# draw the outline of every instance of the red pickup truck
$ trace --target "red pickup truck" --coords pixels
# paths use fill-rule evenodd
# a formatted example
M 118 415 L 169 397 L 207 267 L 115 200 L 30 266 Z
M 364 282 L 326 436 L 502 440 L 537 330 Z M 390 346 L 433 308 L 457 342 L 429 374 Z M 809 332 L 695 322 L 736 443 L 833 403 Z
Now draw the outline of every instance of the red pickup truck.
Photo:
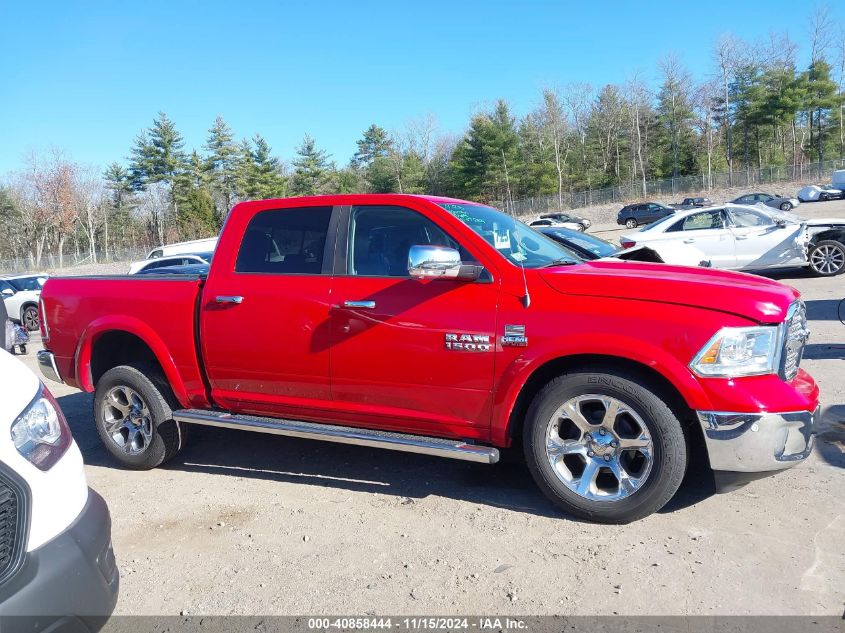
M 244 202 L 231 210 L 207 275 L 50 278 L 43 290 L 40 309 L 44 347 L 38 358 L 46 376 L 95 393 L 94 418 L 101 438 L 115 458 L 127 468 L 150 469 L 173 457 L 184 445 L 186 425 L 199 424 L 386 448 L 495 464 L 500 449 L 519 443 L 538 486 L 569 514 L 605 522 L 625 522 L 648 515 L 663 506 L 679 488 L 692 449 L 706 450 L 719 489 L 727 489 L 800 462 L 811 452 L 819 397 L 817 385 L 799 365 L 807 333 L 805 310 L 796 290 L 773 281 L 739 273 L 616 261 L 583 262 L 575 254 L 498 210 L 472 202 L 427 196 L 389 195 L 341 195 Z

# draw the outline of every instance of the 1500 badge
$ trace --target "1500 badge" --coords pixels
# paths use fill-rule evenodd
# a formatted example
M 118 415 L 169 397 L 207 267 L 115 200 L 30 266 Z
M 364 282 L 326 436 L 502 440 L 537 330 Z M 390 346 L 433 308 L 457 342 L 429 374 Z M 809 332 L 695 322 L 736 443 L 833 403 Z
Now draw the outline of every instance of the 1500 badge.
M 489 335 L 470 334 L 462 333 L 445 333 L 445 346 L 447 350 L 456 351 L 481 352 L 488 352 L 492 350 L 492 346 Z

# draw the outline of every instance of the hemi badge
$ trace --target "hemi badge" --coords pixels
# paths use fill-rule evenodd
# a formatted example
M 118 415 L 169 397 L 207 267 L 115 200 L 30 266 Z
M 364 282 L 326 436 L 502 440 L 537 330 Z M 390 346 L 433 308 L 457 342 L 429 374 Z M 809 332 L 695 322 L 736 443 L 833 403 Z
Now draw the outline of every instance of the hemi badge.
M 528 343 L 528 339 L 525 335 L 525 325 L 505 325 L 505 331 L 501 341 L 502 346 L 522 347 L 526 347 Z

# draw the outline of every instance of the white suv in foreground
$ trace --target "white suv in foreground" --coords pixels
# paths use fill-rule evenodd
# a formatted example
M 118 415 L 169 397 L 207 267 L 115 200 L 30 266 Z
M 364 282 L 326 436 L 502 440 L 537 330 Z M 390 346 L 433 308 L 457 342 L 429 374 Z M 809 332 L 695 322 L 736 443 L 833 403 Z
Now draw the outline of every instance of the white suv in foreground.
M 81 455 L 59 406 L 50 392 L 26 366 L 0 349 L 0 630 L 49 629 L 68 625 L 75 630 L 99 630 L 111 614 L 117 601 L 119 578 L 111 543 L 111 522 L 105 500 L 87 486 Z M 28 620 L 36 627 L 27 627 Z

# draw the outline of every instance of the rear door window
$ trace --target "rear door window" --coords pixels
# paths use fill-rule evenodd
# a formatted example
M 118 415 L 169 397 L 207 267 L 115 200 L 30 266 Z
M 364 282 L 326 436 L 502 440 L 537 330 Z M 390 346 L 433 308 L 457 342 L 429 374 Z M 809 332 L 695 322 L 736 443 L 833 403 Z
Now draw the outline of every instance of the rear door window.
M 247 226 L 238 254 L 235 270 L 241 273 L 289 274 L 322 274 L 323 262 L 332 210 L 332 206 L 293 208 L 263 211 L 256 214 Z

